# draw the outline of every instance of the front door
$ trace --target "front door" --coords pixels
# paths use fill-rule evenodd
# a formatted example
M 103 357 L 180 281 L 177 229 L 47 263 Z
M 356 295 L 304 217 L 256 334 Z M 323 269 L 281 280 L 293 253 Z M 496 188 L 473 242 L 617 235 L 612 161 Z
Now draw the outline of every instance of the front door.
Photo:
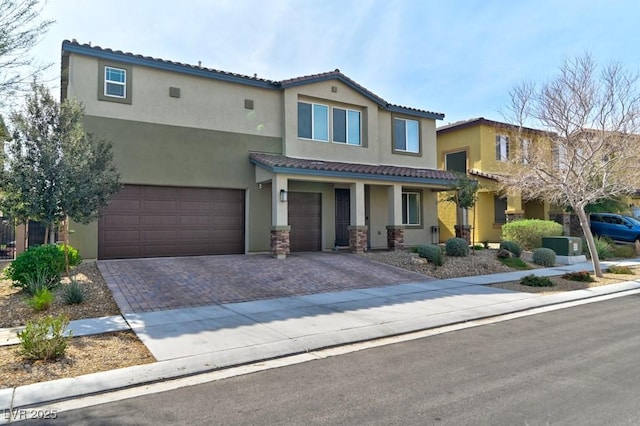
M 336 211 L 335 224 L 336 228 L 335 233 L 336 237 L 335 246 L 349 246 L 350 207 L 350 189 L 335 189 L 335 201 Z

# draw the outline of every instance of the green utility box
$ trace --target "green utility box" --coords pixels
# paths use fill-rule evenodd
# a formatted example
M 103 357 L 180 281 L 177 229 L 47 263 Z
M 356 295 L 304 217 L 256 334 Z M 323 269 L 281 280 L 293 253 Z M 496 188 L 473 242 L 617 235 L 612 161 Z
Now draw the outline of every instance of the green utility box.
M 562 256 L 577 256 L 582 255 L 582 239 L 577 237 L 542 237 L 542 247 L 549 248 L 553 250 L 557 255 Z

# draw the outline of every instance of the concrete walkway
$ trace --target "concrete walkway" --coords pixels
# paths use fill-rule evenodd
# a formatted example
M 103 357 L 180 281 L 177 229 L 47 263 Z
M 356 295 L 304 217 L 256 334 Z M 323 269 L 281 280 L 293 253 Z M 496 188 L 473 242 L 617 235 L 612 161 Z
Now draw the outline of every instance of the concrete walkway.
M 437 280 L 252 301 L 150 312 L 124 313 L 124 318 L 157 359 L 156 363 L 42 383 L 0 390 L 0 409 L 23 407 L 208 371 L 271 358 L 307 352 L 317 349 L 437 327 L 545 306 L 640 288 L 640 280 L 549 295 L 514 292 L 488 287 L 487 284 L 517 280 L 533 271 L 520 271 L 507 273 L 445 280 Z M 560 275 L 568 271 L 590 270 L 590 262 L 568 266 L 535 270 L 536 275 L 549 276 Z M 105 331 L 124 326 L 121 320 L 104 318 Z M 93 319 L 90 325 L 84 324 L 84 328 L 99 332 L 101 322 Z M 75 330 L 82 328 L 82 322 L 73 321 L 70 327 Z M 639 265 L 639 259 L 615 264 Z

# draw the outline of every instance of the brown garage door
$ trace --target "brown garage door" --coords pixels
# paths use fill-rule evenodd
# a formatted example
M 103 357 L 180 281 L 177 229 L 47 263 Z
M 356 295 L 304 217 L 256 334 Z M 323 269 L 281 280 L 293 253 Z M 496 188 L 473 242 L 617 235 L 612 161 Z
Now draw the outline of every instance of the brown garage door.
M 244 190 L 224 189 L 125 185 L 123 189 L 111 199 L 99 222 L 98 255 L 99 259 L 223 254 L 244 253 Z
M 308 251 L 317 251 L 321 250 L 321 193 L 288 192 L 288 209 L 289 225 L 291 226 L 290 237 L 290 250 L 293 252 Z

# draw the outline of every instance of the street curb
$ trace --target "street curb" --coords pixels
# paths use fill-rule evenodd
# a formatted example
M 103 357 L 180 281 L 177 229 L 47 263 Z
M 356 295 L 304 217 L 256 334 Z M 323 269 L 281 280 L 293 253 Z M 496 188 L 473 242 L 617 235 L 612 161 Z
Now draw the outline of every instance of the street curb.
M 640 281 L 627 281 L 621 283 L 543 296 L 534 296 L 526 299 L 489 305 L 457 312 L 432 315 L 414 319 L 382 324 L 350 340 L 342 336 L 340 343 L 328 345 L 327 339 L 317 339 L 305 347 L 286 341 L 260 346 L 250 346 L 189 357 L 163 361 L 84 375 L 73 378 L 67 378 L 4 389 L 0 389 L 0 410 L 15 410 L 133 387 L 205 373 L 220 369 L 332 347 L 415 332 L 472 321 L 554 305 L 640 289 Z

